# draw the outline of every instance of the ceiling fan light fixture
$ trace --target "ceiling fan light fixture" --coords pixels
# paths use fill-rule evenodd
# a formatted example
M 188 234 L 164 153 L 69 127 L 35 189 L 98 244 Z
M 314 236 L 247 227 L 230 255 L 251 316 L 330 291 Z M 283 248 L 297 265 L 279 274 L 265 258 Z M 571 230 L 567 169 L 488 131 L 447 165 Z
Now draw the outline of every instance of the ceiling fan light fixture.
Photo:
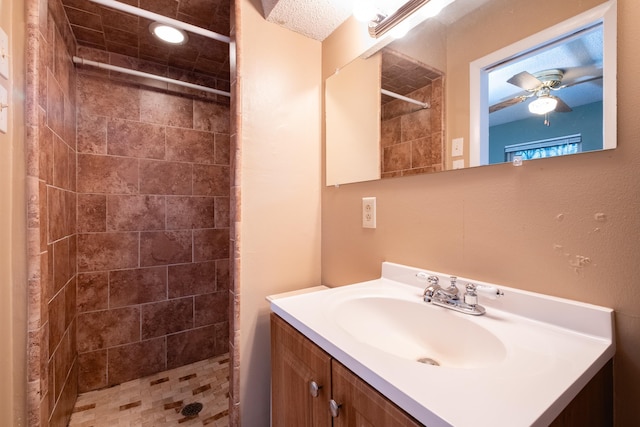
M 554 111 L 558 103 L 557 99 L 550 96 L 540 96 L 529 104 L 528 108 L 531 113 L 542 115 Z
M 150 31 L 154 36 L 163 41 L 171 44 L 178 45 L 184 44 L 188 41 L 188 37 L 186 33 L 182 30 L 169 25 L 158 22 L 153 22 L 149 27 Z

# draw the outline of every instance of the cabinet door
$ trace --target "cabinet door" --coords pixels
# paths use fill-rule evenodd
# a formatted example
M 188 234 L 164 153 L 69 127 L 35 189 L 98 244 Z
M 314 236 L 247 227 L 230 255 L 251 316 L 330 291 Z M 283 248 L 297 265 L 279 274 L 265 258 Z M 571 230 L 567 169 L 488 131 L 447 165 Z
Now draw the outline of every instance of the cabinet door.
M 416 421 L 402 410 L 366 383 L 337 361 L 333 359 L 332 369 L 333 400 L 340 405 L 338 415 L 334 420 L 333 427 L 414 427 L 423 425 Z
M 330 356 L 279 317 L 272 313 L 271 318 L 272 410 L 272 427 L 331 427 L 331 417 L 328 406 L 331 390 L 331 361 Z M 311 386 L 312 381 L 319 387 L 313 397 Z

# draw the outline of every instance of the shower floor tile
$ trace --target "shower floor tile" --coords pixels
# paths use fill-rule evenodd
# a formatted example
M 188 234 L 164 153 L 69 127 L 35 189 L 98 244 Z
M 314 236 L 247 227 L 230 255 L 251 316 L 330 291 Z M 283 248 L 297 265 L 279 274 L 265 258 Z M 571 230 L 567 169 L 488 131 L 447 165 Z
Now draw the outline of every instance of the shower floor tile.
M 191 426 L 228 427 L 229 355 L 220 356 L 124 383 L 110 388 L 88 392 L 79 395 L 69 423 L 69 427 L 90 427 L 123 426 L 136 427 Z M 180 413 L 187 404 L 200 402 L 204 406 L 198 415 L 192 416 L 185 416 Z

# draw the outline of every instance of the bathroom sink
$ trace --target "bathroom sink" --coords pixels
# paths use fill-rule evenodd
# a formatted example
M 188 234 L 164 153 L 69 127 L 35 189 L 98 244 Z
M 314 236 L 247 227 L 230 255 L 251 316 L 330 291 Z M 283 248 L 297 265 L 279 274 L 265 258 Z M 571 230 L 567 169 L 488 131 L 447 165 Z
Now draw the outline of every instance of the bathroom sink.
M 269 297 L 271 310 L 377 390 L 422 423 L 431 427 L 468 426 L 527 426 L 540 427 L 549 425 L 616 352 L 613 337 L 613 313 L 611 309 L 500 286 L 505 295 L 496 301 L 480 297 L 479 303 L 487 309 L 485 315 L 473 316 L 424 302 L 425 283 L 420 277 L 435 275 L 443 282 L 448 280 L 448 275 L 385 262 L 382 266 L 382 276 L 378 279 L 335 288 L 314 289 L 307 292 Z M 458 277 L 459 282 L 488 286 L 496 285 Z
M 388 297 L 351 297 L 332 305 L 329 311 L 329 317 L 356 340 L 379 350 L 407 360 L 434 366 L 471 369 L 495 364 L 504 360 L 506 356 L 506 349 L 503 343 L 492 333 L 485 328 L 465 318 L 465 315 L 425 304 L 421 299 L 410 301 Z

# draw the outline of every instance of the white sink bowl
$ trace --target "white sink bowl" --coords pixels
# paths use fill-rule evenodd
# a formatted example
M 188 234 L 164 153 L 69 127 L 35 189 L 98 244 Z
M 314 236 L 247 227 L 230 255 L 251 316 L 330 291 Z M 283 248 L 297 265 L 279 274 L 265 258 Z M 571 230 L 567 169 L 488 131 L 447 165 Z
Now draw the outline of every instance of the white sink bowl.
M 480 304 L 486 307 L 486 315 L 473 316 L 425 303 L 422 298 L 425 284 L 415 279 L 418 272 L 439 276 L 445 282 L 449 275 L 383 262 L 381 278 L 338 288 L 318 290 L 300 294 L 270 297 L 271 309 L 332 356 L 422 423 L 431 427 L 452 426 L 459 427 L 548 426 L 586 384 L 614 356 L 613 313 L 611 309 L 500 286 L 505 295 L 497 300 L 480 299 Z M 496 285 L 459 277 L 459 283 L 470 282 L 492 286 Z M 427 363 L 432 359 L 438 366 Z
M 387 297 L 350 297 L 332 306 L 328 316 L 357 341 L 398 357 L 419 363 L 435 366 L 469 369 L 489 366 L 503 361 L 507 355 L 505 346 L 499 338 L 484 327 L 450 310 L 446 310 L 426 304 L 420 299 L 410 301 Z

